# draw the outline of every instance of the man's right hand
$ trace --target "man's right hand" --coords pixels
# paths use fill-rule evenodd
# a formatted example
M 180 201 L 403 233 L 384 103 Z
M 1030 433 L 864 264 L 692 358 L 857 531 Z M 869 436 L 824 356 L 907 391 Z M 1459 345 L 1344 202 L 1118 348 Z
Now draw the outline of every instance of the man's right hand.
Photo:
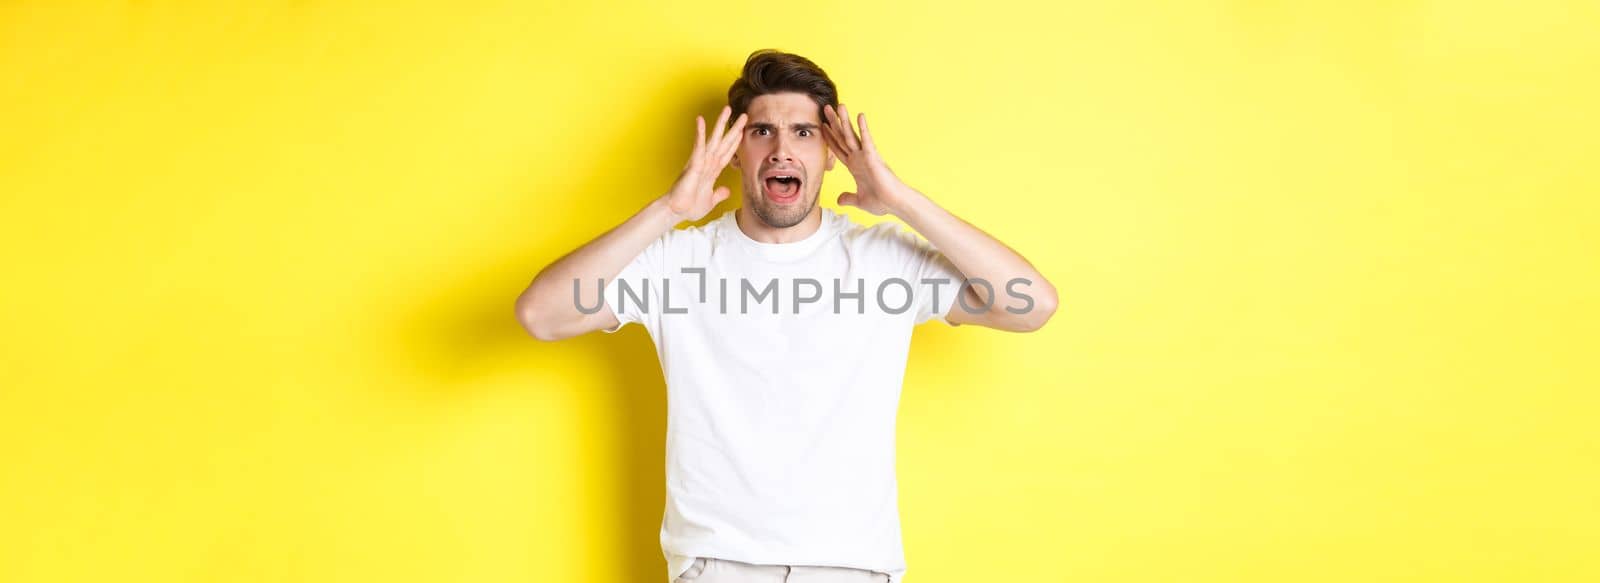
M 598 311 L 586 312 L 579 309 L 579 301 L 588 302 L 604 290 L 599 280 L 612 280 L 664 233 L 682 222 L 699 220 L 729 196 L 729 188 L 715 186 L 715 181 L 731 160 L 740 142 L 747 116 L 741 115 L 727 132 L 723 132 L 732 108 L 724 107 L 711 140 L 706 139 L 704 118 L 697 115 L 697 136 L 694 150 L 682 173 L 668 193 L 650 202 L 631 218 L 542 269 L 516 301 L 516 314 L 523 327 L 535 338 L 546 341 L 557 340 L 593 331 L 614 329 L 621 322 L 606 302 L 601 302 Z
M 707 141 L 704 116 L 696 116 L 697 135 L 693 151 L 682 172 L 667 194 L 662 197 L 673 215 L 681 222 L 698 220 L 731 194 L 727 187 L 715 186 L 715 181 L 730 162 L 740 143 L 748 114 L 741 114 L 731 127 L 724 132 L 732 108 L 725 105 L 717 121 L 713 134 Z

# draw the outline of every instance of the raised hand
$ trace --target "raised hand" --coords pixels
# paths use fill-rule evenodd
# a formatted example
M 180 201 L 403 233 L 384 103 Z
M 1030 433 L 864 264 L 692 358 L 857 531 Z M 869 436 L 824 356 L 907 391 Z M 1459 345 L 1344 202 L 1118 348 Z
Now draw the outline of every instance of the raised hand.
M 705 216 L 714 206 L 729 197 L 730 191 L 726 186 L 715 186 L 716 179 L 727 166 L 737 150 L 748 115 L 742 113 L 731 127 L 724 132 L 732 108 L 725 105 L 716 123 L 712 136 L 707 140 L 705 122 L 703 116 L 696 116 L 696 141 L 691 155 L 682 172 L 670 189 L 663 197 L 674 215 L 683 221 L 695 221 Z
M 824 113 L 828 122 L 822 132 L 830 148 L 851 173 L 857 185 L 857 192 L 845 192 L 840 194 L 837 204 L 857 207 L 875 215 L 880 215 L 898 210 L 900 203 L 914 192 L 895 175 L 881 158 L 872 139 L 864 114 L 859 114 L 860 135 L 850 123 L 848 110 L 841 104 L 836 107 L 824 106 Z

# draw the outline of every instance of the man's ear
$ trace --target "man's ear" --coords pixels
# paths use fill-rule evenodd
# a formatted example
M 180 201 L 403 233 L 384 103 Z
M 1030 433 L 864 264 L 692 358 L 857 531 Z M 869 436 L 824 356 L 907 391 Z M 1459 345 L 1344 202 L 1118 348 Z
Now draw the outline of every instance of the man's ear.
M 831 150 L 829 150 L 826 155 L 825 171 L 832 170 L 834 166 L 836 158 Z
M 740 165 L 739 157 L 737 152 L 735 152 L 732 157 L 730 163 L 732 167 L 737 168 L 741 168 Z

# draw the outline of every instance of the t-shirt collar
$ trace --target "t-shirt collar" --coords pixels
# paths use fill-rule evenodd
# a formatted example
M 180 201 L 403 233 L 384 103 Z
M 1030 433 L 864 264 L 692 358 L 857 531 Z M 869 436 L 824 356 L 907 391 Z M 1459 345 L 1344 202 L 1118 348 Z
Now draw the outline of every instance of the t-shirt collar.
M 823 207 L 821 211 L 821 221 L 817 230 L 803 239 L 786 243 L 768 243 L 755 240 L 750 237 L 738 226 L 736 218 L 737 209 L 728 210 L 721 218 L 722 230 L 726 237 L 760 258 L 777 261 L 791 261 L 805 257 L 815 250 L 836 231 L 836 215 L 831 209 Z

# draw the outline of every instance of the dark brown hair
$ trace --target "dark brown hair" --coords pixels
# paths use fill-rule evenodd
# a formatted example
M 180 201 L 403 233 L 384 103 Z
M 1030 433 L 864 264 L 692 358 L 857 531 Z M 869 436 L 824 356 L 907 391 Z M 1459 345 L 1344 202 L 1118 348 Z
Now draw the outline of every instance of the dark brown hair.
M 728 89 L 728 103 L 731 107 L 733 119 L 747 111 L 750 104 L 756 97 L 776 93 L 791 92 L 805 94 L 818 104 L 818 118 L 826 123 L 822 108 L 828 105 L 838 105 L 837 89 L 826 73 L 814 63 L 804 57 L 771 49 L 763 49 L 751 53 L 745 62 L 741 76 Z

